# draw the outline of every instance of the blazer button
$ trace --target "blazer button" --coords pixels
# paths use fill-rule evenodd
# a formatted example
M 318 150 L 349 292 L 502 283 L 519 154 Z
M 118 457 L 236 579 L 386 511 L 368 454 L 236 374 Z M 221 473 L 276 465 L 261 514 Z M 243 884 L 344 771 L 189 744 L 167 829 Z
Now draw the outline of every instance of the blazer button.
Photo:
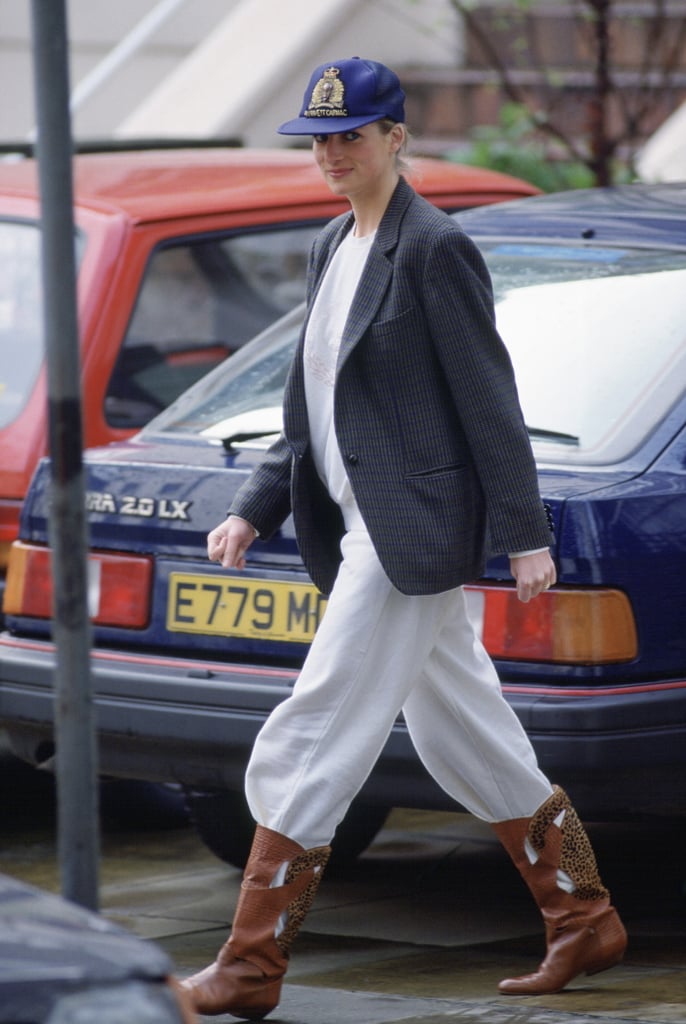
M 357 464 L 359 460 L 359 456 L 355 452 L 347 454 L 347 462 L 352 465 Z

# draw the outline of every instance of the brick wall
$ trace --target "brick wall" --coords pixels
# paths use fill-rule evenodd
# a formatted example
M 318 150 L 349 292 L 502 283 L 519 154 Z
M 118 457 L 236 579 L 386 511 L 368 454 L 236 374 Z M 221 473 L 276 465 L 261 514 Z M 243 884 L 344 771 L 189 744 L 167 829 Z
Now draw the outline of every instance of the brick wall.
M 511 80 L 530 100 L 554 112 L 555 119 L 569 134 L 578 135 L 585 131 L 587 106 L 594 92 L 595 55 L 589 22 L 581 23 L 577 13 L 582 4 L 542 2 L 525 11 L 508 4 L 485 4 L 474 11 L 474 20 L 507 68 Z M 614 2 L 609 41 L 614 94 L 608 108 L 609 131 L 616 132 L 625 122 L 625 106 L 655 90 L 650 100 L 650 114 L 641 120 L 639 138 L 647 138 L 686 98 L 686 0 L 666 0 L 667 27 L 657 39 L 651 35 L 655 2 L 643 2 Z M 475 125 L 498 124 L 500 107 L 507 100 L 489 54 L 470 33 L 466 40 L 464 67 L 452 69 L 407 69 L 401 74 L 406 88 L 408 121 L 417 136 L 438 142 L 463 139 Z M 673 68 L 667 78 L 661 73 L 669 61 Z

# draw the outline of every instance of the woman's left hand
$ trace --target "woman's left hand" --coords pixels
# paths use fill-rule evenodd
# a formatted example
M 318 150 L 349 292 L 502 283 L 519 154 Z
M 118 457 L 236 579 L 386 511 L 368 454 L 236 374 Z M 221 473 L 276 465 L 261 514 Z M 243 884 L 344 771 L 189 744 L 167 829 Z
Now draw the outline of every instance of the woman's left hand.
M 517 592 L 519 600 L 526 603 L 543 591 L 549 589 L 557 580 L 555 566 L 549 551 L 545 550 L 531 554 L 522 555 L 510 558 L 510 571 L 517 584 Z

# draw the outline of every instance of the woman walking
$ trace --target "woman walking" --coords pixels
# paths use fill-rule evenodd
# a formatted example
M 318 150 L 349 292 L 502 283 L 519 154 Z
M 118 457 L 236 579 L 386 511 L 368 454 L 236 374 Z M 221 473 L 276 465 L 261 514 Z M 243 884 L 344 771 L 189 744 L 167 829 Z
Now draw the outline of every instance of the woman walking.
M 292 695 L 274 710 L 256 740 L 246 777 L 246 795 L 257 826 L 230 937 L 212 965 L 183 983 L 198 1012 L 260 1019 L 277 1006 L 291 944 L 316 894 L 337 824 L 367 778 L 401 710 L 418 755 L 438 783 L 463 807 L 491 824 L 533 893 L 546 923 L 548 955 L 534 974 L 500 982 L 503 994 L 557 992 L 579 973 L 606 970 L 622 958 L 627 935 L 599 877 L 591 845 L 567 796 L 544 776 L 520 722 L 502 695 L 495 669 L 468 617 L 462 585 L 479 577 L 490 554 L 507 553 L 520 600 L 529 601 L 556 582 L 548 526 L 508 354 L 496 330 L 490 279 L 479 252 L 453 220 L 418 196 L 400 173 L 406 137 L 403 91 L 395 74 L 379 62 L 352 58 L 321 65 L 311 75 L 299 116 L 280 127 L 280 133 L 312 136 L 314 157 L 333 193 L 347 197 L 352 210 L 326 226 L 314 243 L 309 266 L 307 318 L 284 394 L 284 431 L 234 499 L 227 519 L 208 535 L 208 555 L 226 568 L 241 569 L 255 537 L 269 539 L 292 511 L 302 560 L 315 583 L 330 599 Z

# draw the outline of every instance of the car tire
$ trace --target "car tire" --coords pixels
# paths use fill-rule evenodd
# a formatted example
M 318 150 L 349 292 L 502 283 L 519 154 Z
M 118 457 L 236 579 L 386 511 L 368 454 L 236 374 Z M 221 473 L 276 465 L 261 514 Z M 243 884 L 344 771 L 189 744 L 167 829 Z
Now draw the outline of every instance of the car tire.
M 248 808 L 243 794 L 222 790 L 204 791 L 186 787 L 185 792 L 189 815 L 201 839 L 211 852 L 225 862 L 239 868 L 244 868 L 248 858 L 255 830 L 255 822 Z M 372 805 L 359 800 L 354 802 L 338 828 L 333 841 L 329 869 L 341 869 L 352 863 L 371 843 L 386 821 L 391 808 Z
M 189 819 L 185 798 L 179 785 L 171 783 L 161 783 L 121 778 L 101 778 L 99 793 L 100 813 L 104 828 L 146 830 L 174 829 L 188 827 Z

